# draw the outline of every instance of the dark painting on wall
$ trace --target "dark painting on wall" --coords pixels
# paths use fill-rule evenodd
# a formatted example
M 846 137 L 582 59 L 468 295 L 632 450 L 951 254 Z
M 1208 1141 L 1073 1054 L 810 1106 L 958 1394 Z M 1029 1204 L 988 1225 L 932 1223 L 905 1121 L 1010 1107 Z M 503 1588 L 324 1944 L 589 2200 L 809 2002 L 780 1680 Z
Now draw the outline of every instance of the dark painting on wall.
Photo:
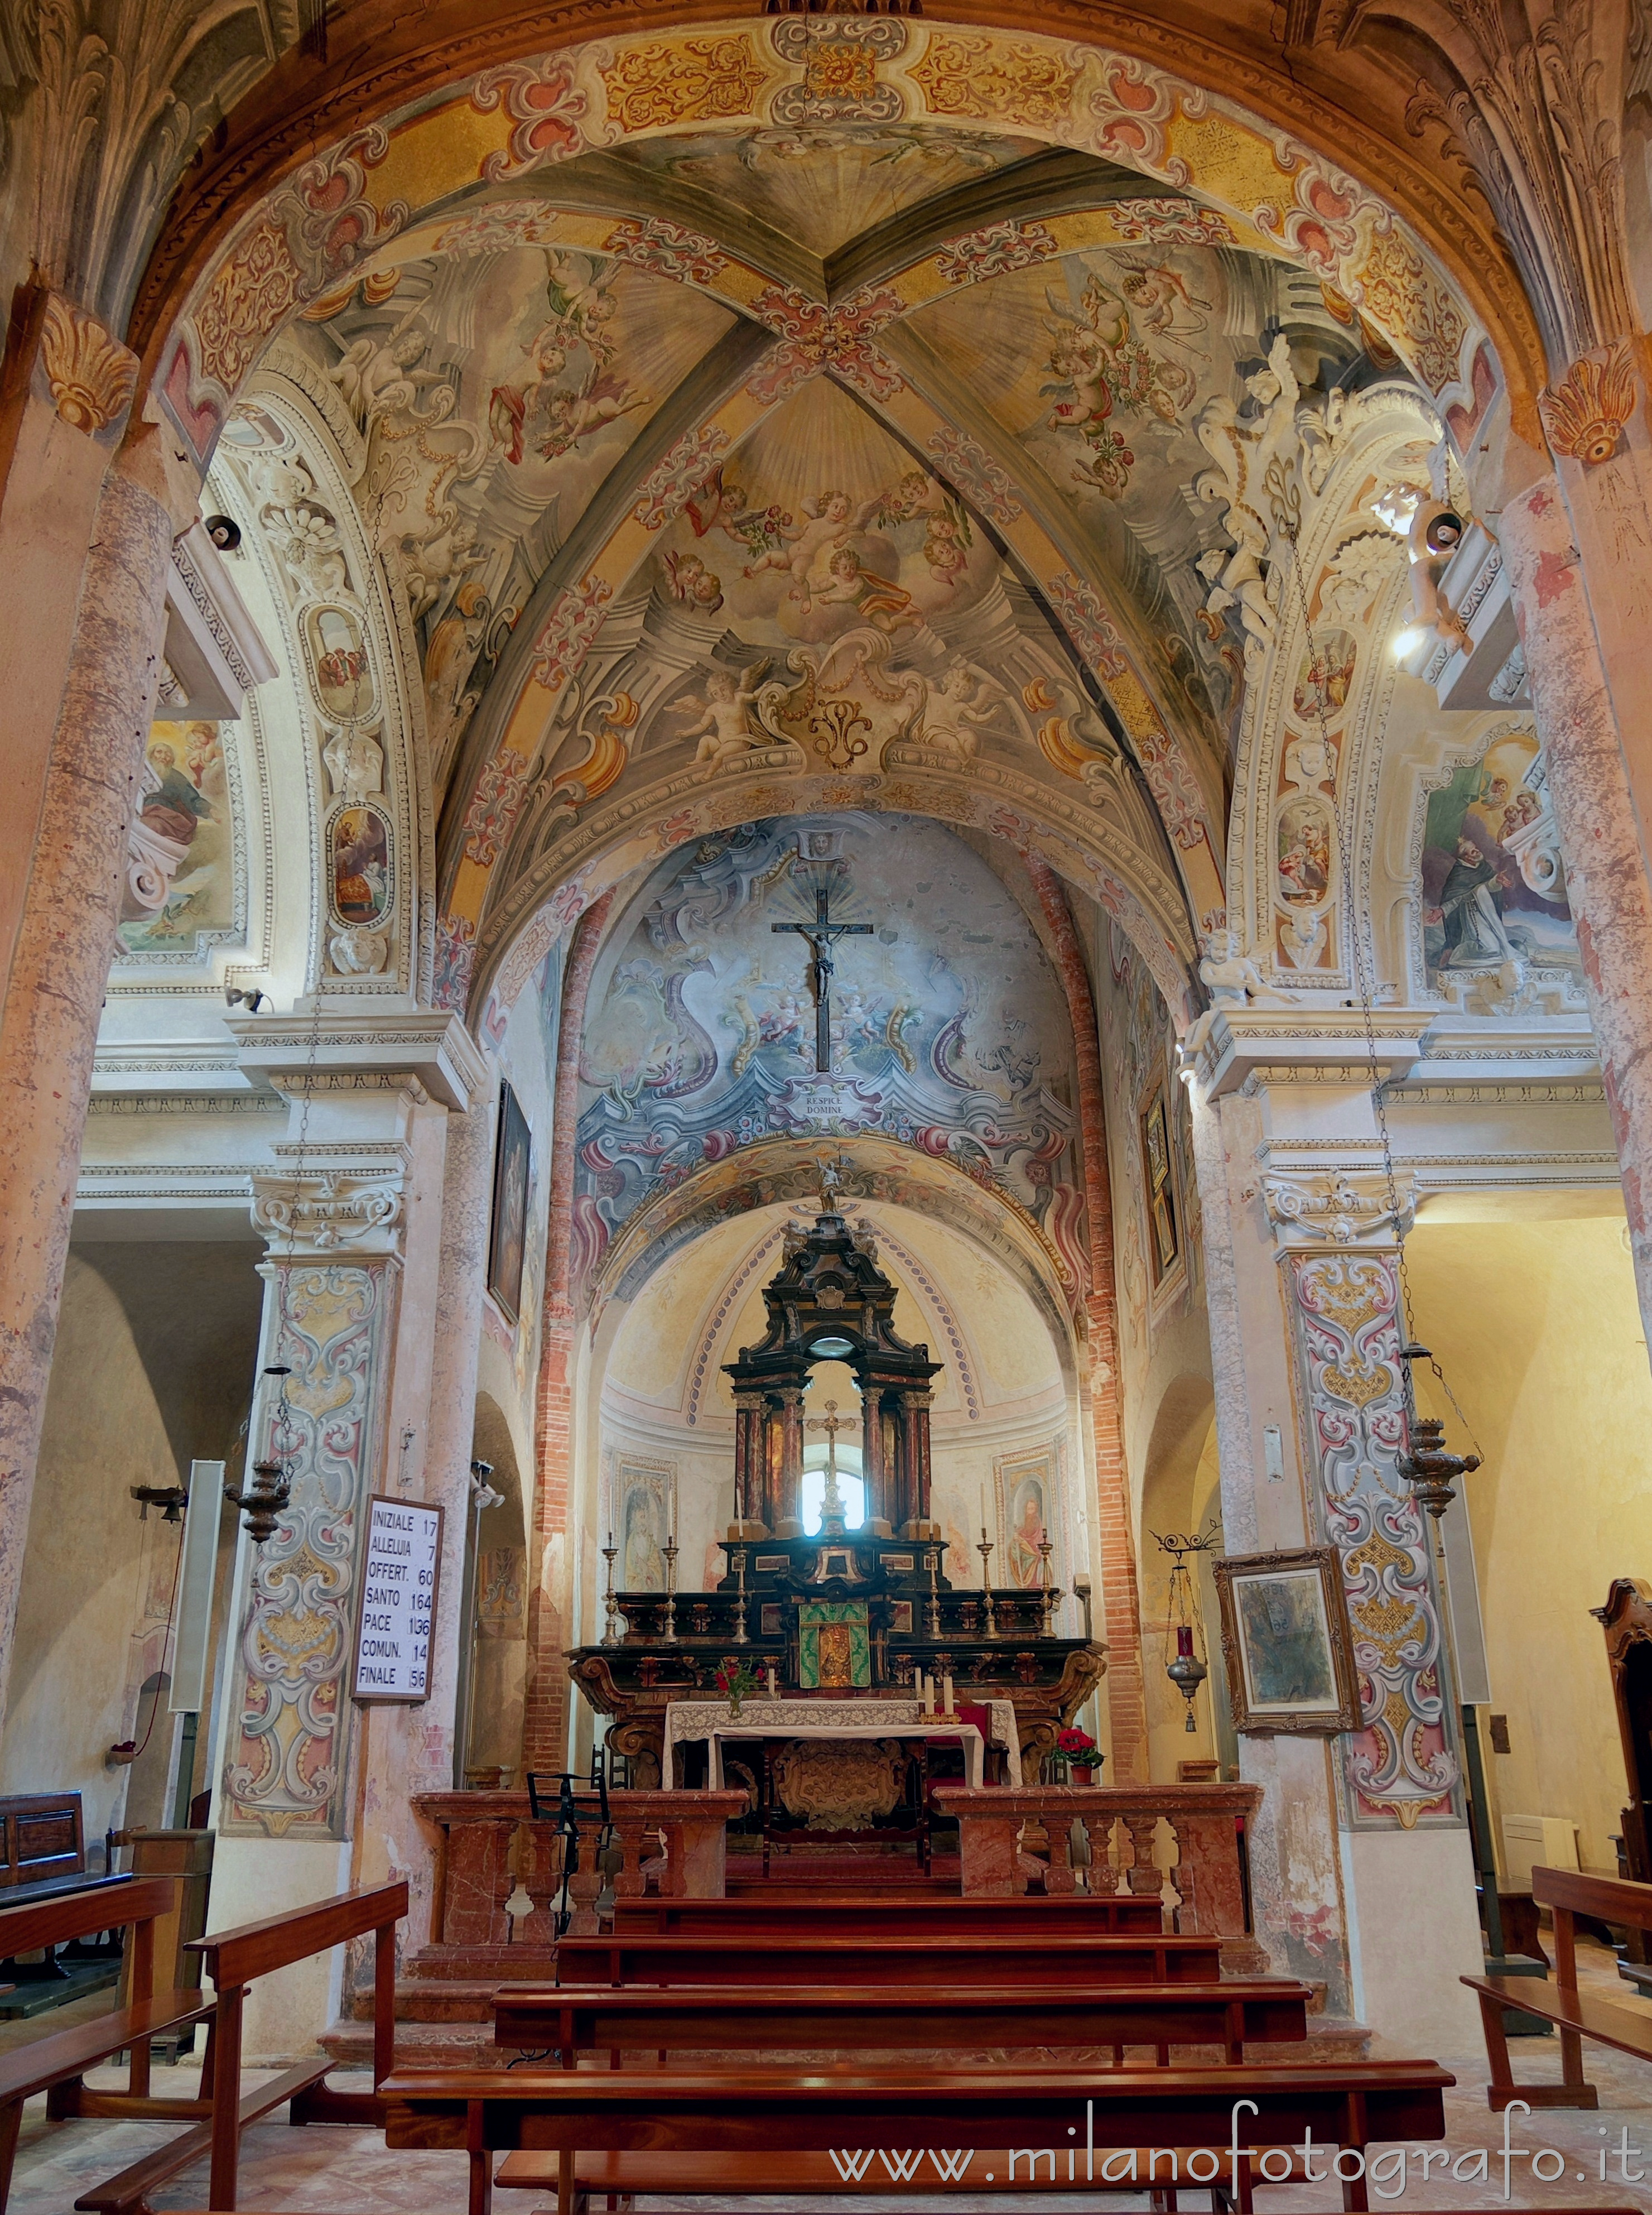
M 487 1288 L 498 1305 L 513 1322 L 518 1320 L 525 1256 L 531 1141 L 529 1126 L 509 1083 L 502 1085 L 495 1166 Z

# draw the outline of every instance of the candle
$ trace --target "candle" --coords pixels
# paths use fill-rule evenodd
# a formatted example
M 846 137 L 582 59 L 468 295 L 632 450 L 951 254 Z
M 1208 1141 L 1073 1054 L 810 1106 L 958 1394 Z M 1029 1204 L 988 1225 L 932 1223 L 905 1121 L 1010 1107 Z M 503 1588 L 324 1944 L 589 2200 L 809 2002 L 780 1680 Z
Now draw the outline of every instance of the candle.
M 950 1673 L 943 1677 L 943 1713 L 950 1716 L 955 1713 L 953 1678 Z
M 772 1662 L 767 1666 L 767 1678 L 768 1697 L 772 1702 L 776 1696 L 775 1673 Z
M 933 1680 L 927 1672 L 920 1672 L 920 1697 L 921 1713 L 927 1716 L 933 1711 Z
M 1190 1624 L 1177 1625 L 1178 1658 L 1190 1658 L 1193 1654 L 1193 1629 Z

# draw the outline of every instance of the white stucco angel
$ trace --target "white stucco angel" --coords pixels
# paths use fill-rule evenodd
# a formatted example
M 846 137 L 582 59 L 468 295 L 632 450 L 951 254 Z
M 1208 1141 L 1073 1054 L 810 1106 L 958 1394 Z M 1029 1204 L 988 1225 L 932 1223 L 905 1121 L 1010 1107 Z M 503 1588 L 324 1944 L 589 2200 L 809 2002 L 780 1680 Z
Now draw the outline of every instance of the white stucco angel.
M 1204 954 L 1199 964 L 1199 976 L 1210 995 L 1211 1006 L 1196 1020 L 1184 1042 L 1184 1052 L 1190 1057 L 1201 1048 L 1219 1012 L 1251 1006 L 1281 1008 L 1292 1004 L 1286 996 L 1267 986 L 1255 958 L 1243 951 L 1238 932 L 1221 926 L 1207 933 Z

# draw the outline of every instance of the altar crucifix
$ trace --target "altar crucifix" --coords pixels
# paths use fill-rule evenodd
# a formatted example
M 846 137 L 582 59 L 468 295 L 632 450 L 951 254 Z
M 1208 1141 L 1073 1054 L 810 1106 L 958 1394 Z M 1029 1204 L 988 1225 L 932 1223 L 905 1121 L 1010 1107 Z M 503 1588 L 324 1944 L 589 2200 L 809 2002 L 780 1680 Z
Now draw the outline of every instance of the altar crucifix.
M 850 1422 L 837 1416 L 838 1402 L 834 1397 L 825 1401 L 825 1417 L 808 1420 L 805 1428 L 827 1433 L 828 1460 L 822 1511 L 822 1536 L 842 1536 L 845 1529 L 844 1504 L 837 1487 L 836 1439 L 838 1433 L 853 1427 Z
M 833 949 L 837 940 L 846 935 L 871 935 L 873 926 L 830 921 L 829 888 L 816 888 L 816 916 L 812 923 L 796 922 L 772 923 L 771 928 L 774 933 L 796 933 L 807 939 L 812 950 L 811 986 L 815 995 L 817 1018 L 816 1065 L 817 1076 L 830 1076 L 832 1069 L 829 992 L 834 969 Z

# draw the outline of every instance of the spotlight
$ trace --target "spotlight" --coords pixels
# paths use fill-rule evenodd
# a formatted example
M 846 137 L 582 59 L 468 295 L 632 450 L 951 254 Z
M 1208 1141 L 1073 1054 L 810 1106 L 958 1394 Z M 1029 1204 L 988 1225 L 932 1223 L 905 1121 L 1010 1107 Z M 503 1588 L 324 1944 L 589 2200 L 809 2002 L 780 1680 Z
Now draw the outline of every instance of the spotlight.
M 244 1005 L 248 1014 L 254 1015 L 262 1011 L 273 1012 L 272 1003 L 266 994 L 258 988 L 243 991 L 232 985 L 225 985 L 225 1003 L 232 1009 L 239 1005 Z

